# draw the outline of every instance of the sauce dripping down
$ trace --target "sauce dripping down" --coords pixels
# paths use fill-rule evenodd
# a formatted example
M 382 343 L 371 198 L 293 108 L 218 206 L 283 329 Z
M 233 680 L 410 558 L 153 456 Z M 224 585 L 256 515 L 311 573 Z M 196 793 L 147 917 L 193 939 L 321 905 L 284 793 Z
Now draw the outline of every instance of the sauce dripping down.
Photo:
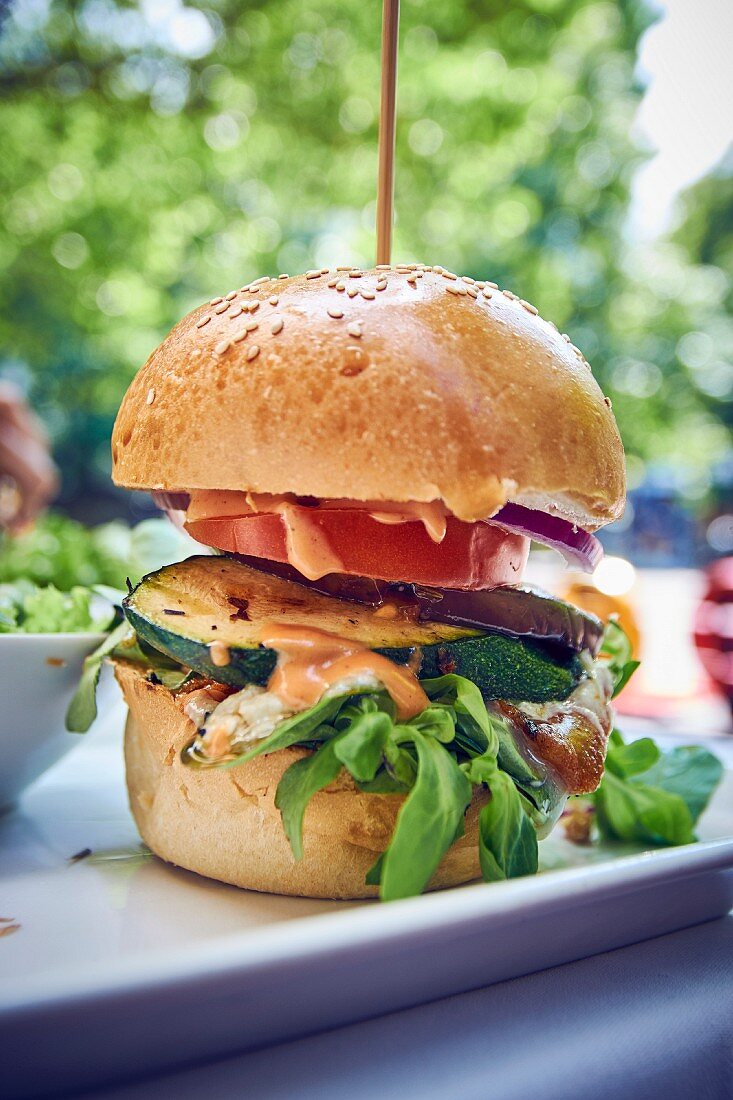
M 370 517 L 383 524 L 400 524 L 412 522 L 421 522 L 430 539 L 436 544 L 440 544 L 445 537 L 447 526 L 447 511 L 440 501 L 433 501 L 428 503 L 412 502 L 380 505 L 379 510 L 369 510 Z
M 333 551 L 324 532 L 314 520 L 308 509 L 284 502 L 273 508 L 281 517 L 285 526 L 288 561 L 309 580 L 316 580 L 329 573 L 339 573 L 344 571 L 343 562 Z
M 449 512 L 441 501 L 418 502 L 363 501 L 336 498 L 319 501 L 307 507 L 301 506 L 291 494 L 273 494 L 228 490 L 191 490 L 185 521 L 191 522 L 223 516 L 244 516 L 261 513 L 281 514 L 286 527 L 288 544 L 312 570 L 318 568 L 322 571 L 312 576 L 305 568 L 299 570 L 310 579 L 316 579 L 327 571 L 337 572 L 341 563 L 330 547 L 322 530 L 313 518 L 321 509 L 342 511 L 349 510 L 365 511 L 378 522 L 388 524 L 422 523 L 432 542 L 440 544 L 445 537 Z M 327 570 L 323 569 L 323 563 L 331 563 Z
M 334 683 L 349 677 L 371 675 L 381 683 L 395 702 L 398 718 L 408 721 L 429 706 L 429 701 L 414 672 L 369 649 L 361 643 L 305 626 L 271 623 L 264 629 L 261 641 L 264 646 L 275 650 L 279 656 L 278 664 L 268 683 L 268 690 L 279 697 L 288 707 L 298 711 L 313 707 Z

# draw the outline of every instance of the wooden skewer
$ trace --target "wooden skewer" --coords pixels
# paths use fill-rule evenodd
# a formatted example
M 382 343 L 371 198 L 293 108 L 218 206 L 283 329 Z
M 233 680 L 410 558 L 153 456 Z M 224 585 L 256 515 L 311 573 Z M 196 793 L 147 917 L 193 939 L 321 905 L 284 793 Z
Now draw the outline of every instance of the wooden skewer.
M 399 0 L 383 0 L 383 11 L 381 57 L 381 101 L 379 126 L 377 212 L 376 227 L 377 233 L 376 264 L 389 264 L 391 259 L 391 248 L 394 196 L 394 162 L 395 140 L 397 61 L 399 17 Z

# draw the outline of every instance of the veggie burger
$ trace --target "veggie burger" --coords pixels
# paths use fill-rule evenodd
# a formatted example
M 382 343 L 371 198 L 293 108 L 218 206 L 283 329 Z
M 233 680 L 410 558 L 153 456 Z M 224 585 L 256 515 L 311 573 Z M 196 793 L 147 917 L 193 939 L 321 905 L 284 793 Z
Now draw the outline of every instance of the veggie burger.
M 610 700 L 632 667 L 621 629 L 521 583 L 531 539 L 554 547 L 576 566 L 592 570 L 602 551 L 592 532 L 621 514 L 625 494 L 623 449 L 611 409 L 580 351 L 515 293 L 438 268 L 414 264 L 359 270 L 346 267 L 257 280 L 193 311 L 178 324 L 131 382 L 113 432 L 113 476 L 117 485 L 147 491 L 202 546 L 201 553 L 145 577 L 124 599 L 125 624 L 111 654 L 129 709 L 125 750 L 131 807 L 144 841 L 163 859 L 212 878 L 255 890 L 319 897 L 401 897 L 482 877 L 490 881 L 530 873 L 537 869 L 537 842 L 555 823 L 568 796 L 594 791 L 601 779 L 612 718 Z

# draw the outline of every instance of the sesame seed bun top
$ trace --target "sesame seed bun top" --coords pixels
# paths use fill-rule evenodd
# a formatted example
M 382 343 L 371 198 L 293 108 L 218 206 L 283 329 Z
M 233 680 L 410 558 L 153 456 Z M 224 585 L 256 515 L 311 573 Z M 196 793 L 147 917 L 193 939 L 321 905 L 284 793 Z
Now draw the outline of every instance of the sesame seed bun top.
M 177 490 L 212 488 L 364 500 L 423 501 L 441 499 L 457 517 L 469 521 L 490 516 L 508 500 L 550 512 L 593 530 L 622 513 L 625 490 L 623 449 L 611 409 L 580 352 L 530 305 L 507 291 L 436 268 L 396 265 L 367 271 L 342 268 L 256 281 L 194 310 L 176 326 L 135 377 L 120 407 L 112 438 L 114 482 L 127 488 Z

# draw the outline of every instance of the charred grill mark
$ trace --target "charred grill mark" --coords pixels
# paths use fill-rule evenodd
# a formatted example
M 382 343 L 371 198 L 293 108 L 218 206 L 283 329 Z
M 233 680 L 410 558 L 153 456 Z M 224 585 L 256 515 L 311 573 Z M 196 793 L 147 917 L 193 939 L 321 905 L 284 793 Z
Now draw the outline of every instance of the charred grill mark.
M 227 598 L 227 602 L 236 609 L 234 613 L 230 614 L 230 620 L 235 621 L 239 620 L 244 621 L 250 621 L 250 617 L 248 613 L 249 601 L 244 598 L 231 596 Z

